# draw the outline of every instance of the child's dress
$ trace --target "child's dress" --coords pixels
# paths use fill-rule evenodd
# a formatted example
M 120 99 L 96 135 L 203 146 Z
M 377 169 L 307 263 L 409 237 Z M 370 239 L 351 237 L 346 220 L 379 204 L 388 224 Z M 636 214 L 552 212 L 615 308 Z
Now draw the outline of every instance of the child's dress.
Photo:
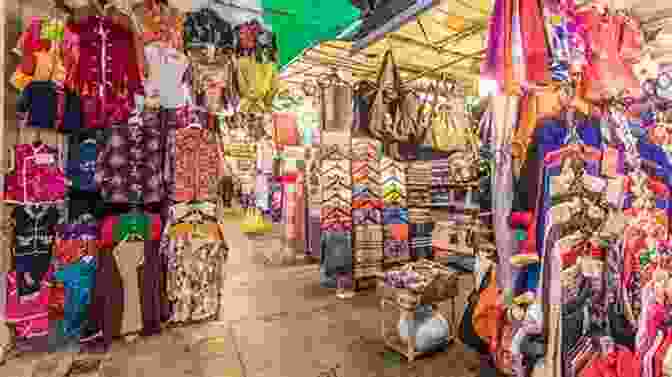
M 8 175 L 6 181 L 6 199 L 33 203 L 59 201 L 65 199 L 66 181 L 65 175 L 59 165 L 59 154 L 56 148 L 45 144 L 36 145 L 30 144 L 20 144 L 15 146 L 15 167 L 14 172 Z

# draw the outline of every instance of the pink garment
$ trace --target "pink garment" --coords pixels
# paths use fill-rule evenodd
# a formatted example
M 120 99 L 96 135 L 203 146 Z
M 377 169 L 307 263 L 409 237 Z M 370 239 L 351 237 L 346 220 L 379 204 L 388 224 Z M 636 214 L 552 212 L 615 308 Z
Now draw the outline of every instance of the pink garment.
M 43 143 L 38 146 L 30 144 L 20 144 L 15 146 L 15 171 L 7 176 L 6 183 L 7 199 L 23 202 L 43 202 L 64 200 L 66 191 L 66 177 L 59 165 L 59 152 L 54 148 Z
M 27 296 L 19 297 L 15 272 L 11 272 L 7 276 L 8 281 L 6 311 L 6 316 L 7 322 L 15 325 L 17 338 L 28 338 L 47 335 L 49 330 L 49 320 L 48 315 L 49 297 L 50 290 L 45 280 L 43 280 L 42 288 L 33 295 Z
M 632 65 L 625 62 L 621 55 L 621 44 L 619 40 L 621 30 L 625 19 L 619 16 L 611 15 L 601 15 L 597 9 L 590 8 L 577 14 L 578 23 L 585 26 L 582 30 L 583 36 L 587 43 L 588 53 L 588 64 L 584 72 L 587 85 L 585 96 L 590 100 L 600 100 L 626 90 L 629 96 L 637 97 L 641 96 L 641 87 L 634 74 Z

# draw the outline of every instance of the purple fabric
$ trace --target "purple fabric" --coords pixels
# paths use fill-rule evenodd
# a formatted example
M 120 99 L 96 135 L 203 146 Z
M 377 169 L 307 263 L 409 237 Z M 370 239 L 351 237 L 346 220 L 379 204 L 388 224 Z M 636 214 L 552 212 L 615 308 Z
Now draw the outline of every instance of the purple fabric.
M 97 239 L 98 235 L 98 230 L 96 225 L 88 224 L 59 224 L 56 229 L 60 239 L 67 240 L 93 240 Z
M 318 213 L 318 216 L 308 216 L 307 227 L 308 225 L 308 233 L 307 231 L 308 239 L 308 254 L 314 257 L 319 258 L 320 255 L 321 239 L 320 217 Z
M 503 37 L 501 28 L 503 15 L 503 0 L 496 0 L 494 6 L 493 12 L 490 21 L 488 41 L 488 46 L 486 62 L 481 73 L 485 76 L 494 79 L 496 76 L 498 60 L 498 54 L 500 46 L 501 46 Z

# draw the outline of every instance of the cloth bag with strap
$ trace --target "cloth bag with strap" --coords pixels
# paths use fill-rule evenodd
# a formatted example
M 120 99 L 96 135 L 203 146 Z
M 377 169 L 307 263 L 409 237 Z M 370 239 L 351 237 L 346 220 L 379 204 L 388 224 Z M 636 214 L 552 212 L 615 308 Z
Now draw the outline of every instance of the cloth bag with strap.
M 372 136 L 384 142 L 387 146 L 390 154 L 398 156 L 398 143 L 406 143 L 417 144 L 423 140 L 427 131 L 426 123 L 418 120 L 419 101 L 416 95 L 412 90 L 403 87 L 400 76 L 391 51 L 387 51 L 384 56 L 381 69 L 378 75 L 377 87 L 373 95 L 373 99 L 370 103 L 368 130 Z

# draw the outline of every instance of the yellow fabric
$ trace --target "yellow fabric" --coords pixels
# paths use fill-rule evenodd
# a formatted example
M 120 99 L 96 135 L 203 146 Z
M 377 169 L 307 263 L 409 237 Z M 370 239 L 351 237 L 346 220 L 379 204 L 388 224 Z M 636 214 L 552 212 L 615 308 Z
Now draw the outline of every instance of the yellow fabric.
M 23 73 L 19 68 L 14 73 L 10 79 L 10 84 L 15 88 L 19 90 L 25 89 L 33 80 L 33 76 L 27 75 Z
M 528 254 L 522 253 L 524 254 L 518 254 L 511 257 L 510 260 L 511 264 L 517 267 L 523 267 L 532 264 L 539 263 L 540 260 L 538 255 L 533 253 Z
M 173 225 L 170 230 L 170 237 L 174 238 L 182 236 L 191 236 L 197 238 L 217 239 L 218 240 L 222 239 L 220 232 L 220 226 L 216 223 L 211 223 L 201 224 L 197 225 L 188 223 L 178 223 L 180 224 Z
M 239 60 L 238 79 L 241 98 L 241 112 L 246 113 L 257 113 L 270 112 L 273 100 L 279 89 L 278 82 L 278 74 L 277 69 L 273 63 L 258 63 L 254 57 L 241 57 Z

